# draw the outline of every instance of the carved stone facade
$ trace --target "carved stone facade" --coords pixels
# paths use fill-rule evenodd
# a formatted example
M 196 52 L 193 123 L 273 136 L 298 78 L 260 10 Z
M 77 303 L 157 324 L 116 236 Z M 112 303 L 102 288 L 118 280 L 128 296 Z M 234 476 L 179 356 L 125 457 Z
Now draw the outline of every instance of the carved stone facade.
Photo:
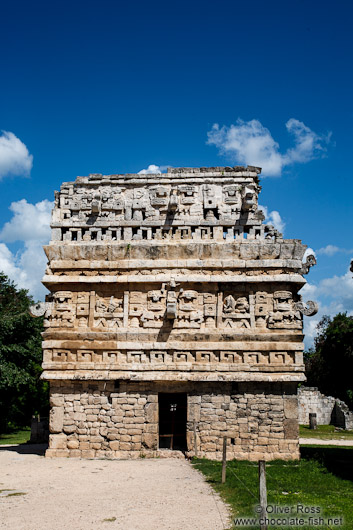
M 45 249 L 49 262 L 43 282 L 51 292 L 46 302 L 33 308 L 33 314 L 45 314 L 45 331 L 43 337 L 43 376 L 51 385 L 51 431 L 48 455 L 130 457 L 155 455 L 161 447 L 184 448 L 187 454 L 220 458 L 223 435 L 229 435 L 230 455 L 239 458 L 298 458 L 297 402 L 296 385 L 305 379 L 303 361 L 303 315 L 315 314 L 317 308 L 314 302 L 304 305 L 298 292 L 305 282 L 303 277 L 314 263 L 313 256 L 302 262 L 306 247 L 298 240 L 286 240 L 271 226 L 263 225 L 264 215 L 258 208 L 259 168 L 245 167 L 187 168 L 169 169 L 167 174 L 121 175 L 78 177 L 75 182 L 64 183 L 56 196 L 52 220 L 52 240 Z

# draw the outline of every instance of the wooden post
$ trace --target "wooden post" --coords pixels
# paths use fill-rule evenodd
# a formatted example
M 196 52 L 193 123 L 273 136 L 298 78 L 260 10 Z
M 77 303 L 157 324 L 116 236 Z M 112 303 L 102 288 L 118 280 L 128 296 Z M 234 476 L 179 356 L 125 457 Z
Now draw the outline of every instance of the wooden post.
M 266 470 L 265 465 L 266 465 L 264 460 L 259 460 L 259 486 L 260 506 L 261 510 L 260 511 L 260 519 L 264 520 L 267 516 L 267 498 L 266 475 Z M 267 530 L 267 525 L 265 524 L 260 525 L 260 530 Z
M 309 425 L 310 429 L 315 430 L 317 427 L 317 414 L 315 413 L 309 413 Z
M 222 481 L 221 479 L 222 484 L 224 484 L 226 480 L 226 460 L 227 442 L 227 438 L 225 435 L 223 438 L 223 449 L 222 468 Z

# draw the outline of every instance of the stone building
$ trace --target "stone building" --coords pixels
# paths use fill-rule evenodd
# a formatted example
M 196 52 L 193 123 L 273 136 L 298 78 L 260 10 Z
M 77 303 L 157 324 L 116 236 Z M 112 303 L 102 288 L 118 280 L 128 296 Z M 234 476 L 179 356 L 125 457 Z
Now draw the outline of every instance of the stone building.
M 304 381 L 302 317 L 316 312 L 316 303 L 303 304 L 298 292 L 305 283 L 303 276 L 316 260 L 312 255 L 302 262 L 306 246 L 299 240 L 286 240 L 271 226 L 263 224 L 264 215 L 258 208 L 259 168 L 249 167 L 174 168 L 163 174 L 90 175 L 63 184 L 56 196 L 52 219 L 52 241 L 45 248 L 49 264 L 42 283 L 52 292 L 46 302 L 33 308 L 34 314 L 45 314 L 45 330 L 43 336 L 43 378 L 50 382 L 50 442 L 47 456 L 120 457 L 155 456 L 163 450 L 184 450 L 185 454 L 220 458 L 223 435 L 228 435 L 228 458 L 249 459 L 298 458 L 298 426 L 297 383 Z
M 298 390 L 298 400 L 299 414 L 298 418 L 299 424 L 309 425 L 309 413 L 316 413 L 317 425 L 327 425 L 331 424 L 341 428 L 350 430 L 353 429 L 353 413 L 345 403 L 337 398 L 325 395 L 320 392 L 317 387 L 309 387 L 301 386 Z

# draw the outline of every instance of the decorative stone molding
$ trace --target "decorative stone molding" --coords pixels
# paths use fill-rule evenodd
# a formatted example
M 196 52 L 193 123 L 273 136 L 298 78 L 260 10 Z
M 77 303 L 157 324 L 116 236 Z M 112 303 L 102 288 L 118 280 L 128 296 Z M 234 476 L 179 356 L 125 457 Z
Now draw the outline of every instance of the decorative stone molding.
M 45 249 L 49 263 L 43 281 L 50 291 L 46 303 L 34 307 L 33 314 L 44 316 L 43 351 L 43 378 L 51 381 L 51 435 L 48 456 L 116 457 L 157 454 L 159 442 L 159 400 L 163 394 L 185 393 L 185 449 L 191 456 L 198 449 L 198 455 L 219 458 L 220 440 L 226 431 L 232 441 L 231 455 L 241 458 L 297 458 L 298 452 L 295 386 L 304 380 L 303 347 L 303 315 L 314 315 L 318 308 L 314 302 L 302 303 L 299 291 L 306 282 L 304 277 L 316 259 L 311 255 L 302 263 L 306 247 L 300 240 L 286 240 L 272 225 L 265 225 L 263 212 L 258 208 L 259 167 L 172 168 L 165 174 L 91 175 L 64 183 L 56 194 L 52 218 L 52 239 Z M 264 424 L 257 420 L 260 414 Z

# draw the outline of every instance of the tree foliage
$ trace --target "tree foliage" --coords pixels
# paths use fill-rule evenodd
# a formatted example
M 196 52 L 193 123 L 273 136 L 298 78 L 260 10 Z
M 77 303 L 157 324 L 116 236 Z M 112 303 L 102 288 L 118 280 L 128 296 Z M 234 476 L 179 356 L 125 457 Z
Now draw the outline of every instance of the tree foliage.
M 17 289 L 16 285 L 4 274 L 0 272 L 0 432 L 5 432 L 17 427 L 29 425 L 32 414 L 42 414 L 47 412 L 48 398 L 48 387 L 47 383 L 40 381 L 42 352 L 41 345 L 41 333 L 43 326 L 43 318 L 33 318 L 29 313 L 29 306 L 34 302 L 25 289 Z
M 307 384 L 311 386 L 317 386 L 321 392 L 327 395 L 331 395 L 345 401 L 348 406 L 353 410 L 353 317 L 349 317 L 344 313 L 339 313 L 332 320 L 329 316 L 324 316 L 317 326 L 318 332 L 314 344 L 314 348 L 305 354 L 306 368 Z

